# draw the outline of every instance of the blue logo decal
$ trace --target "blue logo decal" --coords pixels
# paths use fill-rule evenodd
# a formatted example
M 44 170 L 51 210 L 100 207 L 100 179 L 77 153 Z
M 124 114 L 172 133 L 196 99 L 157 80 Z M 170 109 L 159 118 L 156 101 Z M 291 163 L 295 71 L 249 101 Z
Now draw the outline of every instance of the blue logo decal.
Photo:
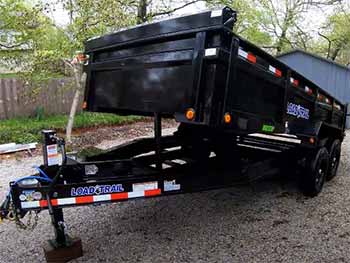
M 103 185 L 89 186 L 83 187 L 71 188 L 71 196 L 80 196 L 91 195 L 108 194 L 113 193 L 124 192 L 124 188 L 123 188 L 122 184 L 115 184 L 111 185 Z
M 294 116 L 298 118 L 302 118 L 308 120 L 310 116 L 309 115 L 310 110 L 300 105 L 295 104 L 290 102 L 288 102 L 287 107 L 287 114 Z

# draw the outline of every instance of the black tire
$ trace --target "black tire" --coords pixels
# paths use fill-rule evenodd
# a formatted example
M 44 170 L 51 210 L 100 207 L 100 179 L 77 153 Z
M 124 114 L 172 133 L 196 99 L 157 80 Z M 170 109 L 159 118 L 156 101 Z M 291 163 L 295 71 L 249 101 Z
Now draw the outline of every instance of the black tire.
M 329 181 L 334 178 L 337 174 L 337 170 L 339 165 L 341 152 L 341 144 L 340 140 L 336 139 L 337 140 L 334 140 L 329 149 L 329 152 L 330 158 L 328 171 L 326 176 L 326 180 Z
M 322 190 L 325 181 L 329 163 L 329 155 L 327 149 L 323 147 L 317 150 L 313 153 L 309 155 L 306 160 L 306 166 L 303 171 L 301 180 L 303 193 L 307 196 L 314 197 L 318 195 Z

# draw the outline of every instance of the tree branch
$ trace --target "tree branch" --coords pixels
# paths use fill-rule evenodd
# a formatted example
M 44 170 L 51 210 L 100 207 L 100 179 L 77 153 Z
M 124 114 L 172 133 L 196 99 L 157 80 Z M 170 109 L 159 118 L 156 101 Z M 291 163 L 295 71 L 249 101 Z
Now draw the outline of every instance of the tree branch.
M 149 16 L 153 18 L 157 16 L 168 15 L 184 8 L 192 4 L 203 1 L 204 0 L 195 0 L 191 1 L 187 3 L 186 3 L 181 6 L 168 10 L 155 13 L 150 13 Z
M 328 46 L 327 55 L 327 59 L 329 59 L 330 55 L 331 47 L 333 40 L 329 39 L 327 36 L 322 34 L 323 33 L 318 32 L 318 35 L 322 37 L 328 41 Z

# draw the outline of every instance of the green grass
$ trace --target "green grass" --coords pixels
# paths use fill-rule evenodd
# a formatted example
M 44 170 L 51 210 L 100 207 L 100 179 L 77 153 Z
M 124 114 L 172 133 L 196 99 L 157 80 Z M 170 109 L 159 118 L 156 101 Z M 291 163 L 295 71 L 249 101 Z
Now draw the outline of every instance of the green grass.
M 17 78 L 19 76 L 18 73 L 0 73 L 0 78 Z
M 36 118 L 16 118 L 8 120 L 4 120 L 0 121 L 0 144 L 13 142 L 18 143 L 41 142 L 41 130 L 46 129 L 54 129 L 58 131 L 64 131 L 67 123 L 67 115 L 55 115 L 53 116 L 45 116 L 40 119 Z M 140 119 L 141 118 L 132 116 L 126 117 L 113 114 L 99 113 L 84 112 L 77 115 L 74 122 L 74 129 L 79 128 L 85 128 L 103 126 L 115 125 L 132 122 Z

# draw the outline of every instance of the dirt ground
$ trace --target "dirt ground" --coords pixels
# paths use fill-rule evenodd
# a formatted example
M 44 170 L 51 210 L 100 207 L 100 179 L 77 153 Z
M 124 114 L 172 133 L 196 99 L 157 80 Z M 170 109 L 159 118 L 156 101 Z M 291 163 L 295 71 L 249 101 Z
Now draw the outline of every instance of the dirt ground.
M 343 144 L 341 164 L 336 178 L 325 185 L 323 192 L 317 198 L 306 198 L 299 191 L 294 180 L 286 181 L 271 179 L 260 181 L 253 184 L 193 194 L 179 195 L 143 200 L 136 200 L 120 203 L 64 209 L 65 217 L 70 235 L 82 237 L 84 256 L 72 262 L 299 262 L 350 262 L 350 179 L 349 175 L 350 165 L 350 137 L 348 136 Z M 13 223 L 7 222 L 0 224 L 0 262 L 44 262 L 42 245 L 53 236 L 53 232 L 47 210 L 39 214 L 39 224 L 34 231 L 17 230 Z M 32 165 L 41 164 L 41 156 L 21 158 L 12 158 L 0 161 L 0 199 L 4 199 L 9 181 L 33 172 Z M 111 137 L 98 140 L 95 144 L 112 145 L 151 132 L 152 123 L 134 125 L 135 135 L 126 127 L 119 127 Z M 92 134 L 85 139 L 94 143 Z M 170 124 L 166 128 L 175 126 Z

